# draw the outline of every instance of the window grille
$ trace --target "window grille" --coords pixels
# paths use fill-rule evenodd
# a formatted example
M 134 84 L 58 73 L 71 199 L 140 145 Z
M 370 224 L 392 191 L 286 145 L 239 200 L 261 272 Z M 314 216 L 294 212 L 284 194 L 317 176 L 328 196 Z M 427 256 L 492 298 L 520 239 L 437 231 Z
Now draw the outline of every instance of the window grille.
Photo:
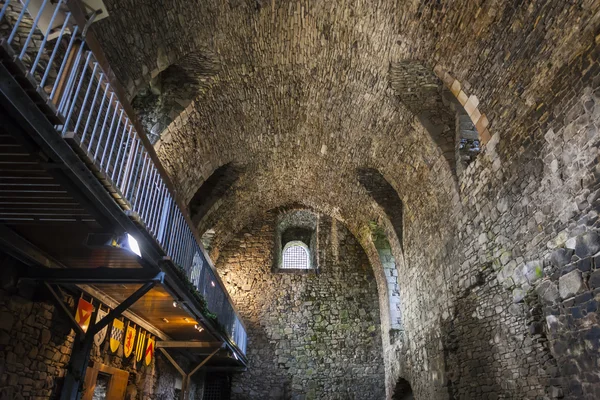
M 307 248 L 301 244 L 295 243 L 296 244 L 289 243 L 285 248 L 283 254 L 283 261 L 281 267 L 283 269 L 310 269 L 310 261 L 309 252 Z

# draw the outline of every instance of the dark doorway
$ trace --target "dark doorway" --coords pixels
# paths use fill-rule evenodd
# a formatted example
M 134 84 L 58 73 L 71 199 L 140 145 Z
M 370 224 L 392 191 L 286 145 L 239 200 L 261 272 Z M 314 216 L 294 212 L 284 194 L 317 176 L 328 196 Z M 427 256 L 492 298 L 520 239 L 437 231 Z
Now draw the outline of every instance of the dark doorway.
M 413 400 L 414 398 L 411 386 L 409 382 L 403 378 L 399 378 L 396 385 L 393 396 L 392 395 L 392 400 Z

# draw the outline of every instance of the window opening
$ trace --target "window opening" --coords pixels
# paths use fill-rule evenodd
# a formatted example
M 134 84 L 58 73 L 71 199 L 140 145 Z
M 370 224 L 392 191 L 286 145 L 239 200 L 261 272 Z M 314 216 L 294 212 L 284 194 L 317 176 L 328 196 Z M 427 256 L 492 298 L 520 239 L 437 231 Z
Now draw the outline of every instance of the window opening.
M 304 243 L 297 241 L 291 242 L 286 245 L 283 252 L 283 261 L 281 267 L 283 269 L 310 269 L 310 256 L 309 251 L 307 247 Z

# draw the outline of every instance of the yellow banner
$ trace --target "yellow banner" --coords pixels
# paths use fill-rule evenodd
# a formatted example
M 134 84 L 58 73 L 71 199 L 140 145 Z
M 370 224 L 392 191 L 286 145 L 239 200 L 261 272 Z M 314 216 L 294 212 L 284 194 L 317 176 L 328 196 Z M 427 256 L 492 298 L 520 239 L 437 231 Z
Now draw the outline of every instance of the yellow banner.
M 123 322 L 117 319 L 114 319 L 113 322 L 110 337 L 110 348 L 112 352 L 116 352 L 118 349 L 123 338 L 124 330 L 124 326 Z
M 142 331 L 141 327 L 139 332 L 138 335 L 138 339 L 136 349 L 136 361 L 139 362 L 143 359 L 144 351 L 145 347 L 144 347 L 146 335 L 146 332 Z

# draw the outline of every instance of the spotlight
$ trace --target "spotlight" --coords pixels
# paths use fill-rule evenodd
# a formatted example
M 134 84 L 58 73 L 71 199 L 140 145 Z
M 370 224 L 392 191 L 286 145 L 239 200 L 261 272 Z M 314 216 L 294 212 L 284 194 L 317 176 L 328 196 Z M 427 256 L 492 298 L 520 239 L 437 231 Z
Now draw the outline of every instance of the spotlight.
M 172 307 L 177 307 L 177 302 L 175 301 L 173 301 L 172 305 L 174 306 Z
M 136 239 L 128 233 L 127 234 L 127 242 L 129 250 L 140 257 L 141 257 L 141 252 L 139 246 L 139 245 Z
M 217 286 L 216 285 L 214 281 L 211 281 L 212 288 L 213 287 Z

